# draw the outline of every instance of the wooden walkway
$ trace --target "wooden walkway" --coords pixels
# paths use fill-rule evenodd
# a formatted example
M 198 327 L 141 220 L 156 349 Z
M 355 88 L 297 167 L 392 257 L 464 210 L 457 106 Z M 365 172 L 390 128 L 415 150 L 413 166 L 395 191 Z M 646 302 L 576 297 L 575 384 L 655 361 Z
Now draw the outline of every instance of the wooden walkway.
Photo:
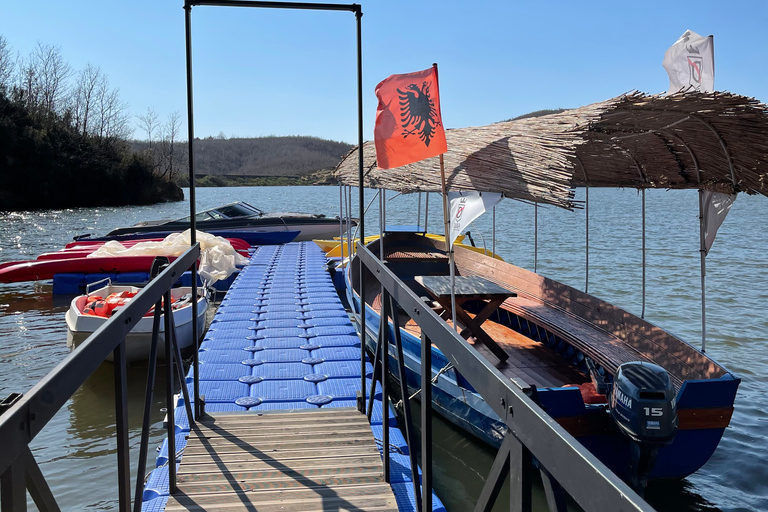
M 177 491 L 172 494 L 166 506 L 166 511 L 250 511 L 254 512 L 317 511 L 398 511 L 397 504 L 390 486 L 384 481 L 382 460 L 366 417 L 354 408 L 323 409 L 268 413 L 218 413 L 207 417 L 193 427 L 178 470 Z

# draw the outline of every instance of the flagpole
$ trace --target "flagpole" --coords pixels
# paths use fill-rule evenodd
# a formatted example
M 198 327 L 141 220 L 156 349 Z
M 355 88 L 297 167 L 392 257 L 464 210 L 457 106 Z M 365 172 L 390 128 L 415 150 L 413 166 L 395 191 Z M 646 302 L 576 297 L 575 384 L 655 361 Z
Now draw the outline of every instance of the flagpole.
M 450 226 L 446 188 L 446 183 L 444 167 L 444 158 L 442 153 L 439 156 L 441 176 L 441 188 L 443 200 L 444 230 L 444 234 L 446 246 L 449 256 L 449 265 L 451 284 L 451 300 L 452 320 L 454 329 L 458 331 L 456 320 L 455 289 L 455 277 L 453 245 L 450 238 Z
M 706 343 L 706 313 L 705 290 L 706 262 L 706 252 L 704 219 L 704 191 L 699 188 L 699 209 L 700 231 L 700 247 L 701 269 L 701 324 L 702 322 L 701 334 L 702 338 L 701 343 L 701 351 L 705 353 Z

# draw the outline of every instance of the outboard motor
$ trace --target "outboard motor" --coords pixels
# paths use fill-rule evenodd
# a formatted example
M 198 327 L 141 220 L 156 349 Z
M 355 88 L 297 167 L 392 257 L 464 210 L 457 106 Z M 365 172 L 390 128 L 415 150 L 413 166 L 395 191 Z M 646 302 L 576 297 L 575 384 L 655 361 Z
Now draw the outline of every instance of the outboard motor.
M 609 407 L 611 416 L 623 434 L 631 438 L 631 454 L 630 485 L 642 496 L 659 449 L 672 442 L 677 431 L 678 421 L 676 409 L 675 390 L 667 372 L 660 366 L 645 362 L 633 362 L 620 365 L 614 380 L 609 399 Z

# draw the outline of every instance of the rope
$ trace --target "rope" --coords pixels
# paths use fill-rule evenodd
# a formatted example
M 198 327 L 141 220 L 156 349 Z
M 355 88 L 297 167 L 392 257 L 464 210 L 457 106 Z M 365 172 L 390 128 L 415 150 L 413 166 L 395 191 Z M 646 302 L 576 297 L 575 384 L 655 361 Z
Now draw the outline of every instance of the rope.
M 400 447 L 391 443 L 389 445 L 389 453 L 393 453 L 404 454 L 404 453 Z M 383 440 L 379 439 L 374 436 L 374 438 L 377 444 L 383 448 Z
M 441 375 L 450 370 L 454 368 L 453 363 L 449 363 L 438 371 L 435 375 L 431 380 L 431 383 L 435 384 L 438 380 Z M 418 396 L 421 392 L 421 388 L 418 389 L 407 399 L 412 400 Z M 401 410 L 403 405 L 403 401 L 402 399 L 395 404 L 395 409 Z

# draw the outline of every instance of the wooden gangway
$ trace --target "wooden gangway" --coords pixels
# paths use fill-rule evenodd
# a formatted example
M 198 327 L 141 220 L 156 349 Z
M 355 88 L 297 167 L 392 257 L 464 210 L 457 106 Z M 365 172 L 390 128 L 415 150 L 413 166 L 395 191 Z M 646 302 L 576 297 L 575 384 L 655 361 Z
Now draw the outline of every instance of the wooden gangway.
M 384 481 L 382 460 L 366 416 L 352 407 L 312 410 L 264 412 L 222 413 L 208 415 L 192 427 L 177 473 L 177 489 L 166 504 L 165 511 L 251 511 L 265 512 L 288 511 L 397 511 L 398 507 L 390 485 Z

